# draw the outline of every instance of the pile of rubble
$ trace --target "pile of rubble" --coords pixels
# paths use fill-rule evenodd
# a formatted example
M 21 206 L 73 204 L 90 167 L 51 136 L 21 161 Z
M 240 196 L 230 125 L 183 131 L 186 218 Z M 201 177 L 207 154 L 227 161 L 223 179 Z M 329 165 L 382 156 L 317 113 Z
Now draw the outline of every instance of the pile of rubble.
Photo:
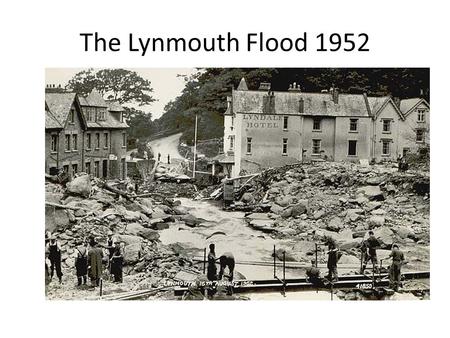
M 429 238 L 429 172 L 400 172 L 393 166 L 382 165 L 364 166 L 352 163 L 318 162 L 320 163 L 298 165 L 269 169 L 263 172 L 249 183 L 239 201 L 232 205 L 232 209 L 247 211 L 247 219 L 250 226 L 279 238 L 295 238 L 300 242 L 292 252 L 302 251 L 312 255 L 313 243 L 326 238 L 333 238 L 348 255 L 343 257 L 344 261 L 357 264 L 360 254 L 358 249 L 369 228 L 373 230 L 385 249 L 389 249 L 394 242 L 407 246 L 421 245 L 428 249 Z M 429 258 L 422 256 L 419 260 Z
M 182 270 L 198 274 L 198 269 L 185 253 L 177 247 L 162 245 L 159 239 L 161 230 L 177 224 L 185 224 L 192 227 L 200 223 L 180 202 L 166 197 L 153 198 L 150 192 L 147 197 L 140 197 L 121 188 L 120 182 L 104 182 L 98 179 L 91 179 L 89 175 L 82 175 L 75 178 L 65 186 L 57 183 L 46 182 L 46 230 L 56 235 L 62 251 L 63 285 L 51 283 L 47 289 L 47 297 L 52 298 L 78 298 L 89 297 L 89 292 L 74 289 L 76 279 L 74 266 L 76 254 L 76 246 L 93 236 L 100 244 L 106 245 L 108 232 L 113 231 L 115 240 L 120 241 L 124 251 L 124 283 L 120 284 L 120 290 L 125 291 L 153 288 L 168 284 Z M 118 288 L 105 280 L 104 290 Z

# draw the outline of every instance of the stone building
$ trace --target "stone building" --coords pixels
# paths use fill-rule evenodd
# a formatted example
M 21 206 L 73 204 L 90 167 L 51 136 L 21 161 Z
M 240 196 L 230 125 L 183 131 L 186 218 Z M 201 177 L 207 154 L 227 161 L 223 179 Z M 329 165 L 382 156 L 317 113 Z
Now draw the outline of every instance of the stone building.
M 271 91 L 269 83 L 261 83 L 259 90 L 249 90 L 243 78 L 237 89 L 232 91 L 232 96 L 228 98 L 228 107 L 224 117 L 224 152 L 231 169 L 231 177 L 256 172 L 263 168 L 289 164 L 305 160 L 321 159 L 335 161 L 394 161 L 400 155 L 417 149 L 426 139 L 429 129 L 429 105 L 424 99 L 403 100 L 397 103 L 389 96 L 379 97 L 369 97 L 364 94 L 351 94 L 339 93 L 338 89 L 332 87 L 329 91 L 318 93 L 303 93 L 297 84 L 292 84 L 287 92 Z M 416 119 L 417 114 L 422 114 L 420 122 Z
M 86 97 L 72 93 L 61 92 L 45 94 L 45 139 L 46 151 L 45 172 L 53 174 L 59 168 L 63 168 L 70 175 L 83 171 L 96 177 L 107 178 L 119 178 L 123 179 L 127 176 L 126 163 L 127 125 L 123 117 L 123 109 L 118 103 L 111 101 L 105 101 L 98 92 L 94 90 Z

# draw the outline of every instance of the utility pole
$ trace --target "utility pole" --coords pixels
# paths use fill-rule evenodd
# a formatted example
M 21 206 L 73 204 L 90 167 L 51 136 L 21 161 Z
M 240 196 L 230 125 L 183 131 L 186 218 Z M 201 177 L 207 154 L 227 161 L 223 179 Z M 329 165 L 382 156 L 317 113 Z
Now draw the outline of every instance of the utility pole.
M 194 151 L 193 168 L 193 178 L 195 178 L 196 166 L 196 162 L 197 138 L 197 128 L 198 116 L 196 112 L 195 115 L 195 124 L 194 141 Z

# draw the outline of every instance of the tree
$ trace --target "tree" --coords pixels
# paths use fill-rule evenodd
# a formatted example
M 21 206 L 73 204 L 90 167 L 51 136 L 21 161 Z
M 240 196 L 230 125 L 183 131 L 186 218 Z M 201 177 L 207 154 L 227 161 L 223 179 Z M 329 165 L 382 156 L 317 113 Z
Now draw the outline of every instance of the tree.
M 150 81 L 143 78 L 133 71 L 122 69 L 105 69 L 95 70 L 91 68 L 77 73 L 68 83 L 66 87 L 82 95 L 86 96 L 94 89 L 98 90 L 105 99 L 118 101 L 121 104 L 132 104 L 141 106 L 150 104 L 156 100 L 150 95 L 153 91 Z

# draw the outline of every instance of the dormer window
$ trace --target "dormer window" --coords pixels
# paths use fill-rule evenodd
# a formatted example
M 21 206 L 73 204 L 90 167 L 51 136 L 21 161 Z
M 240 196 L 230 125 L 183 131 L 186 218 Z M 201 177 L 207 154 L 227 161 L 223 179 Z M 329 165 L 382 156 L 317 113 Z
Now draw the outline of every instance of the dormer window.
M 425 110 L 423 109 L 418 109 L 417 114 L 417 122 L 425 122 Z

